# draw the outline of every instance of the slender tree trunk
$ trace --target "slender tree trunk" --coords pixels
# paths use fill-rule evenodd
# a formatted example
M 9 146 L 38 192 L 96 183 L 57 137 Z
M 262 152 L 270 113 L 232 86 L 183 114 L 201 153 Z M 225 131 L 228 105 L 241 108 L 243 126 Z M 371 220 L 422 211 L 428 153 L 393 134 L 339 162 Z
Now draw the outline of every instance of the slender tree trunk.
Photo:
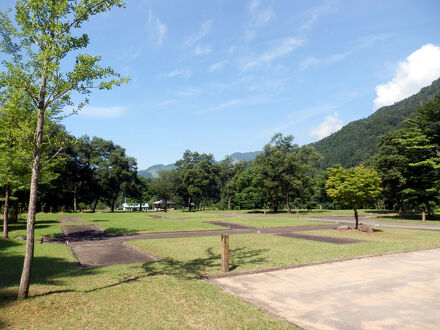
M 73 195 L 73 212 L 76 213 L 77 213 L 77 185 L 74 186 Z
M 188 196 L 188 204 L 189 212 L 191 212 L 191 196 Z
M 167 211 L 167 201 L 165 198 L 164 210 L 165 214 Z
M 289 197 L 289 193 L 287 191 L 285 195 L 286 199 L 286 207 L 288 214 L 291 214 L 291 209 Z
M 354 208 L 355 225 L 355 229 L 358 229 L 358 226 L 359 220 L 357 208 Z
M 228 195 L 228 211 L 232 210 L 231 209 L 231 197 L 232 199 L 231 195 Z
M 397 200 L 396 200 L 398 208 L 398 212 L 399 216 L 402 216 L 403 214 L 403 203 L 401 197 L 397 197 Z
M 427 210 L 428 216 L 429 218 L 433 218 L 433 210 L 429 202 L 429 201 L 428 199 L 425 203 Z
M 98 196 L 95 201 L 93 208 L 92 213 L 95 213 L 97 205 L 99 201 L 100 197 Z
M 28 213 L 27 222 L 26 249 L 25 256 L 18 295 L 18 299 L 25 299 L 28 297 L 34 250 L 34 234 L 38 189 L 38 183 L 40 171 L 41 150 L 44 124 L 44 116 L 46 77 L 43 72 L 40 88 L 40 95 L 37 124 L 34 156 L 30 189 L 30 195 Z
M 3 219 L 3 236 L 6 240 L 8 237 L 8 229 L 9 219 L 8 217 L 9 213 L 10 193 L 10 185 L 8 184 L 6 185 L 5 198 L 4 210 Z

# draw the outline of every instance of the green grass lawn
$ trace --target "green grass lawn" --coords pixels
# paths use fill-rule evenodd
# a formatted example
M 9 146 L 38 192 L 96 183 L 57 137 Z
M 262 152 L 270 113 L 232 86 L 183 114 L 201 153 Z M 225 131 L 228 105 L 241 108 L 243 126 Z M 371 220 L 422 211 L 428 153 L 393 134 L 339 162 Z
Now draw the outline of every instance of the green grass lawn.
M 301 239 L 262 234 L 230 235 L 230 263 L 232 271 L 239 271 L 323 261 L 340 259 L 365 255 L 380 254 L 386 252 L 411 250 L 436 246 L 440 246 L 440 233 L 431 231 L 395 229 L 388 228 L 374 233 L 364 233 L 355 231 L 343 232 L 332 230 L 325 230 L 301 232 L 316 235 L 358 239 L 366 242 L 342 245 Z M 148 271 L 152 274 L 159 274 L 164 273 L 175 274 L 180 273 L 190 277 L 195 277 L 220 273 L 220 237 L 196 237 L 188 238 L 132 241 L 129 243 L 148 251 L 164 260 L 150 265 Z
M 220 237 L 208 237 L 142 240 L 129 242 L 162 258 L 161 262 L 111 266 L 96 268 L 79 268 L 67 245 L 55 244 L 36 244 L 30 298 L 25 301 L 15 301 L 24 254 L 24 242 L 14 239 L 6 240 L 0 239 L 0 328 L 181 328 L 250 328 L 254 329 L 279 328 L 292 328 L 291 324 L 278 319 L 201 279 L 202 275 L 211 275 L 220 273 Z M 394 229 L 384 229 L 376 233 L 340 232 L 332 230 L 318 230 L 308 232 L 314 235 L 320 235 L 355 238 L 366 241 L 354 244 L 340 245 L 263 234 L 230 236 L 231 267 L 234 272 L 286 265 L 291 265 L 427 247 L 440 246 L 440 232 Z M 117 213 L 77 214 L 88 222 L 119 232 L 139 231 L 143 232 L 216 229 L 222 228 L 203 221 L 226 221 L 259 227 L 313 224 L 320 223 L 269 214 L 260 217 L 248 217 L 244 211 L 232 216 L 222 216 L 217 212 L 187 212 L 176 211 L 166 213 Z M 60 233 L 59 217 L 73 214 L 38 214 L 36 229 L 36 238 L 46 235 L 55 235 Z M 11 226 L 11 237 L 25 233 L 25 223 L 21 222 Z M 166 216 L 173 219 L 152 219 L 150 215 Z

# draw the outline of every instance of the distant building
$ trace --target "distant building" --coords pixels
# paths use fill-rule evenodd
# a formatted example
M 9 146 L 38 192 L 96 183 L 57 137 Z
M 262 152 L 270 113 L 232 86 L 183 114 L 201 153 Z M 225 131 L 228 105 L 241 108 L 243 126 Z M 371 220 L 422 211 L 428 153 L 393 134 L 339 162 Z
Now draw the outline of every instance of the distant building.
M 156 211 L 157 211 L 165 209 L 165 205 L 167 210 L 172 210 L 174 205 L 175 205 L 175 202 L 167 200 L 161 199 L 163 200 L 161 200 L 154 202 L 153 203 L 155 212 Z
M 127 203 L 123 203 L 123 210 L 128 211 L 147 211 L 149 208 L 149 204 L 147 203 L 140 205 L 142 204 L 134 204 L 136 203 L 131 204 Z

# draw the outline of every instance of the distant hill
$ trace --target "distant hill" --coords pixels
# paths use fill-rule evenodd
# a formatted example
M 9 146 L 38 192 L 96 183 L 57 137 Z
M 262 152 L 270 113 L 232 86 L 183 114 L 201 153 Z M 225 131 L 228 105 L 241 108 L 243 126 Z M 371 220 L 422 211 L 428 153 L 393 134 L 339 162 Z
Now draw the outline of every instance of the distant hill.
M 253 152 L 243 152 L 245 153 L 238 152 L 231 154 L 230 157 L 231 157 L 238 162 L 239 161 L 251 161 L 262 151 L 255 151 Z
M 419 107 L 437 95 L 440 95 L 440 79 L 438 79 L 429 86 L 421 89 L 417 94 L 389 106 L 382 107 L 366 118 L 351 122 L 338 131 L 327 137 L 313 144 L 316 149 L 324 158 L 322 166 L 324 169 L 338 163 L 346 167 L 351 167 L 367 160 L 378 151 L 378 137 L 395 128 L 405 119 L 413 115 Z
M 150 167 L 145 170 L 142 170 L 138 171 L 138 174 L 143 177 L 148 178 L 154 179 L 159 177 L 159 172 L 170 170 L 178 168 L 173 164 L 165 165 L 159 164 Z M 261 151 L 257 151 L 255 152 L 244 152 L 246 153 L 237 152 L 230 155 L 233 159 L 237 162 L 244 160 L 248 161 L 252 161 Z
M 142 170 L 138 171 L 138 174 L 143 177 L 148 178 L 154 179 L 159 177 L 159 173 L 163 171 L 171 170 L 177 168 L 174 164 L 164 165 L 160 164 L 149 167 L 145 170 Z

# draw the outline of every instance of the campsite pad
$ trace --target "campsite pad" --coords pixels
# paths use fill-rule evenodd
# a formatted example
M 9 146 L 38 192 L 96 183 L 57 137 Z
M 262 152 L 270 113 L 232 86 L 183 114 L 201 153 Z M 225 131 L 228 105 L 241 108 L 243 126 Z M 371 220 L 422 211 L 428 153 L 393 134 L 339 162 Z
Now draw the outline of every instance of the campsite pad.
M 123 243 L 107 242 L 101 242 L 97 243 L 74 243 L 70 245 L 79 263 L 84 267 L 94 267 L 121 264 L 125 264 L 145 262 L 152 262 L 160 260 L 156 257 L 135 247 L 129 246 Z
M 103 229 L 96 225 L 93 224 L 89 225 L 83 225 L 65 226 L 61 227 L 62 230 L 65 236 L 63 237 L 67 240 L 87 240 L 101 238 L 105 236 L 105 233 Z
M 208 221 L 210 222 L 205 222 L 207 223 L 216 225 L 226 227 L 233 229 L 254 229 L 254 227 L 251 227 L 239 224 L 231 223 L 227 222 L 215 221 Z
M 312 235 L 305 234 L 291 233 L 283 233 L 276 236 L 278 236 L 294 238 L 298 238 L 308 240 L 338 244 L 349 244 L 363 242 L 365 241 L 347 238 L 343 238 L 331 237 Z
M 85 222 L 85 220 L 79 217 L 60 217 L 59 220 L 59 222 L 64 223 L 72 223 L 81 222 Z

